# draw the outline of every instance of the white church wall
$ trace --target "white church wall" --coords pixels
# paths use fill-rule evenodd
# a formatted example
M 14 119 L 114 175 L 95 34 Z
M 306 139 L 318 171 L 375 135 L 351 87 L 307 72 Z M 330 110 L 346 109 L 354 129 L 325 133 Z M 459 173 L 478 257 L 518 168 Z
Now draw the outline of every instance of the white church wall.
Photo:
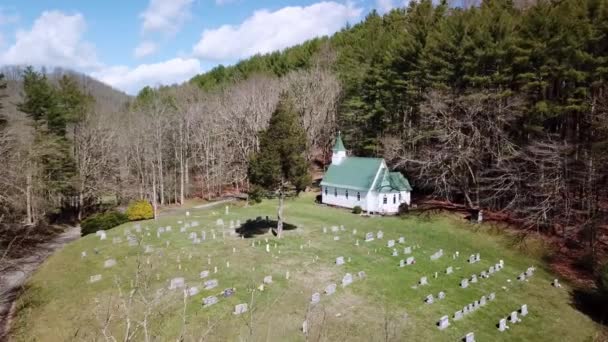
M 338 188 L 329 186 L 322 186 L 322 202 L 326 204 L 343 207 L 349 208 L 353 208 L 358 205 L 362 207 L 362 209 L 366 210 L 367 203 L 364 191 L 360 191 L 349 189 Z M 358 192 L 360 196 L 360 200 L 356 197 Z M 348 191 L 348 197 L 346 196 Z

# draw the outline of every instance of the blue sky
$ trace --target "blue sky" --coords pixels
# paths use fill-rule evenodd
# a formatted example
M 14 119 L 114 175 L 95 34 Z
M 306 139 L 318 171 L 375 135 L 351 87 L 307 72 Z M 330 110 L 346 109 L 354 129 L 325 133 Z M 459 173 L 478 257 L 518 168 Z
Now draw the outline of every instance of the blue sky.
M 375 7 L 381 12 L 407 4 L 405 0 L 175 0 L 1 0 L 0 5 L 0 65 L 27 65 L 68 67 L 88 74 L 129 93 L 133 94 L 146 85 L 170 84 L 183 81 L 218 64 L 230 64 L 254 54 L 272 51 L 296 44 L 316 36 L 330 34 L 340 29 L 347 23 L 356 23 Z

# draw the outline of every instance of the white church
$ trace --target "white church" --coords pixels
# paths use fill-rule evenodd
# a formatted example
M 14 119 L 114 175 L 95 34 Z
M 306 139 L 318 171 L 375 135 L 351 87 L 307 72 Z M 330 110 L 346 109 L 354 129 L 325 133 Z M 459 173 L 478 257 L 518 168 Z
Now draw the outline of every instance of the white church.
M 405 203 L 410 204 L 411 200 L 410 196 L 412 189 L 407 179 L 399 172 L 390 172 L 384 160 L 380 158 L 348 157 L 339 132 L 333 149 L 332 162 L 320 183 L 322 192 L 322 203 L 334 206 L 349 208 L 360 206 L 362 210 L 370 213 L 389 214 L 397 214 L 400 204 Z

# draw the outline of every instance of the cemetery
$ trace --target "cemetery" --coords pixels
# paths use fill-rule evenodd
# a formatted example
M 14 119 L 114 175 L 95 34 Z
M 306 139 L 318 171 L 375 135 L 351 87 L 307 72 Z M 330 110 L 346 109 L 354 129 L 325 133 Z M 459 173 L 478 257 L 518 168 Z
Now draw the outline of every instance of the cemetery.
M 233 203 L 228 208 L 188 209 L 162 216 L 156 221 L 131 222 L 107 231 L 89 235 L 69 245 L 49 259 L 31 279 L 24 294 L 17 303 L 13 337 L 18 341 L 45 341 L 125 339 L 125 333 L 135 334 L 134 340 L 143 340 L 146 333 L 154 340 L 217 341 L 255 340 L 272 341 L 372 341 L 381 340 L 400 341 L 588 341 L 596 337 L 601 327 L 571 305 L 570 285 L 548 271 L 542 260 L 543 248 L 532 240 L 527 242 L 527 249 L 514 247 L 510 235 L 497 233 L 490 225 L 470 223 L 455 215 L 388 217 L 361 217 L 346 210 L 317 205 L 310 193 L 285 202 L 285 218 L 290 227 L 279 240 L 264 224 L 266 217 L 275 217 L 276 201 L 268 200 L 256 205 Z M 241 227 L 253 227 L 255 233 L 247 232 Z

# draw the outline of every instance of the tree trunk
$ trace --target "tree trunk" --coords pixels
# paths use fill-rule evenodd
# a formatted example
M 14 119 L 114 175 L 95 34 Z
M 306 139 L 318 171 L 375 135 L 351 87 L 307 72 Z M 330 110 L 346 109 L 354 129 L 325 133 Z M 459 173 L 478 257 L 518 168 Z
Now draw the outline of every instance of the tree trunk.
M 33 218 L 32 203 L 32 178 L 31 171 L 27 169 L 26 182 L 26 202 L 27 220 L 27 224 L 31 226 L 34 222 Z
M 154 218 L 156 221 L 157 217 L 157 198 L 156 179 L 156 174 L 153 166 L 152 169 L 152 198 L 153 212 Z

